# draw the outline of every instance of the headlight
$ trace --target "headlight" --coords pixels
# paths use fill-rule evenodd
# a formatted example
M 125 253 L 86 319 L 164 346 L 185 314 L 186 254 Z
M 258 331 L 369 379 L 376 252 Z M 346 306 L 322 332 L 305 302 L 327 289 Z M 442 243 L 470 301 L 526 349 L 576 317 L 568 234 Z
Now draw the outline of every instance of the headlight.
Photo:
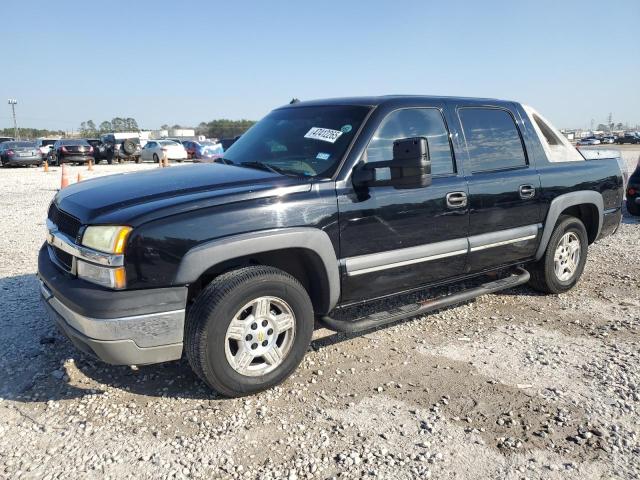
M 76 264 L 77 268 L 77 274 L 78 278 L 113 289 L 124 289 L 126 286 L 126 276 L 124 267 L 120 267 L 114 268 L 101 266 L 86 262 L 78 259 Z
M 123 226 L 88 226 L 85 231 L 82 238 L 82 245 L 89 247 L 102 252 L 118 254 L 123 254 L 127 236 L 131 230 L 131 227 Z

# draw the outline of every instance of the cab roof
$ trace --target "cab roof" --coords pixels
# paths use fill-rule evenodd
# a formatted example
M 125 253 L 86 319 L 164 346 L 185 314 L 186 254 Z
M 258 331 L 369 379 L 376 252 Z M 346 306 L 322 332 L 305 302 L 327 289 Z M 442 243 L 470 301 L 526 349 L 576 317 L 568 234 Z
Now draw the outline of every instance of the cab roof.
M 361 96 L 320 99 L 296 102 L 296 103 L 285 105 L 279 108 L 293 108 L 315 106 L 342 106 L 351 105 L 375 107 L 385 105 L 400 105 L 408 103 L 419 103 L 423 101 L 426 103 L 436 101 L 446 101 L 463 102 L 467 104 L 496 104 L 510 102 L 509 100 L 503 100 L 488 98 L 458 97 L 452 96 L 436 96 L 414 95 L 385 95 L 383 96 Z

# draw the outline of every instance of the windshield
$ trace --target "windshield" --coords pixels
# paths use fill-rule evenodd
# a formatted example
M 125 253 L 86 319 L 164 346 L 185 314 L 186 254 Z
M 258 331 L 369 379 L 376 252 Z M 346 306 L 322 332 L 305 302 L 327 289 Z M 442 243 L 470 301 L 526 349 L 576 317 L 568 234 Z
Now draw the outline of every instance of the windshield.
M 319 177 L 331 177 L 368 112 L 370 107 L 356 106 L 318 106 L 285 108 L 273 111 L 244 134 L 225 152 L 224 158 L 236 164 L 262 163 L 297 175 Z

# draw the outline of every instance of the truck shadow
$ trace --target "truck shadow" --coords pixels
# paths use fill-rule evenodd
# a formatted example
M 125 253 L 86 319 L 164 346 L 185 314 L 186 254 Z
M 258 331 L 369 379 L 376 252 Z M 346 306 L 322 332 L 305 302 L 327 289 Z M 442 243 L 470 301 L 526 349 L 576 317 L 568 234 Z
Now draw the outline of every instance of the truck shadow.
M 188 399 L 215 400 L 224 398 L 212 391 L 194 374 L 185 358 L 177 361 L 134 368 L 126 366 L 111 366 L 77 350 L 65 336 L 59 332 L 40 303 L 38 282 L 34 274 L 0 278 L 0 289 L 3 295 L 4 315 L 0 321 L 4 333 L 0 341 L 0 398 L 23 403 L 43 403 L 103 394 L 113 395 L 114 390 L 142 396 Z M 310 348 L 317 351 L 393 325 L 393 324 L 366 331 L 352 334 L 336 333 L 312 341 Z M 525 286 L 497 294 L 516 295 L 538 295 Z M 400 296 L 394 302 L 405 302 L 409 299 Z M 414 293 L 409 296 L 415 301 L 419 294 Z M 395 323 L 411 322 L 414 318 Z

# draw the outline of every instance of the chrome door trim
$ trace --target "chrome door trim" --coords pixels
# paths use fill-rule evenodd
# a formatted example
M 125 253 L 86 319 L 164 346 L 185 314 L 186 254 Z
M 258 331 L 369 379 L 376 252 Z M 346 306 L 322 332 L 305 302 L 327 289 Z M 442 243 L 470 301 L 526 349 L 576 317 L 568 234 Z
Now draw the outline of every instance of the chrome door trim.
M 472 236 L 468 238 L 462 238 L 388 251 L 345 258 L 340 260 L 348 276 L 355 276 L 398 267 L 437 260 L 506 245 L 532 240 L 538 237 L 543 224 L 536 224 Z
M 468 240 L 464 238 L 445 241 L 376 253 L 346 258 L 341 261 L 345 267 L 348 276 L 354 276 L 369 273 L 386 269 L 393 268 L 445 258 L 454 256 L 463 255 L 468 252 Z
M 542 224 L 531 225 L 504 230 L 482 234 L 469 237 L 469 242 L 470 252 L 474 252 L 515 243 L 531 240 L 537 237 L 542 226 Z

